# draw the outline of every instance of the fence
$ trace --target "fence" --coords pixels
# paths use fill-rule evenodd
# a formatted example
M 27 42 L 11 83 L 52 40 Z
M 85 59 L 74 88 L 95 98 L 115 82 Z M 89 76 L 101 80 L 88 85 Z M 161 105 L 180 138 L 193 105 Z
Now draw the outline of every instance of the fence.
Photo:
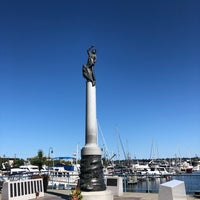
M 184 181 L 185 185 L 186 193 L 188 194 L 192 194 L 196 192 L 196 191 L 200 191 L 200 172 L 193 172 L 195 173 L 187 174 L 170 174 L 166 176 L 161 176 L 159 177 L 151 175 L 143 175 L 125 174 L 119 175 L 123 177 L 123 188 L 124 192 L 147 192 L 158 193 L 159 187 L 159 185 L 168 181 L 173 180 L 177 180 Z M 130 181 L 130 180 L 135 180 L 131 182 Z
M 42 179 L 27 179 L 27 180 L 9 181 L 4 182 L 2 192 L 2 200 L 22 200 L 33 199 L 35 198 L 44 196 L 44 192 L 43 181 Z

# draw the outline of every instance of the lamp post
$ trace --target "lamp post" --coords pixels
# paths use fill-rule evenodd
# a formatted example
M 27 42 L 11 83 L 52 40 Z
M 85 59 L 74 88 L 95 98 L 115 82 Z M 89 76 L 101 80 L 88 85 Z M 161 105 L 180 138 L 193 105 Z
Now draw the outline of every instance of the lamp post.
M 51 160 L 51 156 L 50 156 L 52 154 L 53 155 L 53 147 L 51 147 L 49 148 L 48 158 L 49 158 L 49 160 Z M 50 163 L 48 164 L 48 171 L 49 171 Z M 53 161 L 53 162 L 55 162 Z M 54 163 L 53 164 L 54 165 Z M 53 160 L 53 159 L 52 159 Z
M 50 155 L 51 153 L 53 158 L 53 155 L 54 151 L 53 153 L 53 147 L 51 147 L 49 148 L 49 152 L 48 156 L 51 161 L 51 159 Z M 54 177 L 54 174 L 52 174 L 52 188 L 53 190 L 53 185 L 54 179 L 53 181 Z M 50 166 L 48 164 L 48 173 L 50 177 L 50 171 L 49 173 L 50 168 L 49 170 Z M 54 165 L 54 160 L 52 157 L 53 164 L 52 168 Z

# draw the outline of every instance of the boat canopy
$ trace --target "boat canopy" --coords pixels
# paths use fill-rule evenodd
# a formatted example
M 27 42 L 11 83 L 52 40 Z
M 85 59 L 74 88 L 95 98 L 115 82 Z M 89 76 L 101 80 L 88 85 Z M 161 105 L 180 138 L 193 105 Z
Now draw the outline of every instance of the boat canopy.
M 75 157 L 65 156 L 67 157 L 56 157 L 52 159 L 54 160 L 63 160 L 76 159 Z

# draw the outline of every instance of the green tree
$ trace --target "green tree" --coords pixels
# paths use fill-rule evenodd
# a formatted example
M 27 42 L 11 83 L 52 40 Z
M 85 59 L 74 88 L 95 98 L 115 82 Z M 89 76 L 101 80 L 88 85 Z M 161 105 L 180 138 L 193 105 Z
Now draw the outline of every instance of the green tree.
M 24 160 L 22 159 L 15 159 L 14 162 L 13 166 L 14 168 L 18 168 L 20 166 L 24 164 Z
M 43 165 L 44 165 L 46 161 L 46 157 L 43 156 L 43 152 L 40 148 L 40 150 L 38 150 L 38 155 L 30 159 L 31 164 L 33 165 L 37 165 L 39 168 L 39 170 L 41 170 Z

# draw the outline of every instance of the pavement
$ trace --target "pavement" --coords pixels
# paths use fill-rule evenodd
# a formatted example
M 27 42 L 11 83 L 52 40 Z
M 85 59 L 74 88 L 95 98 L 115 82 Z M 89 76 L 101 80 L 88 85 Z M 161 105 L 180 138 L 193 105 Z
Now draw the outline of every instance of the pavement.
M 126 192 L 125 194 L 124 192 L 122 196 L 114 196 L 114 200 L 158 200 L 158 193 L 140 193 L 130 192 Z M 39 197 L 38 200 L 61 200 L 65 199 L 66 200 L 70 200 L 69 196 L 70 192 L 69 190 L 49 190 L 45 193 L 44 197 Z M 196 198 L 192 195 L 187 195 L 187 200 L 199 200 L 200 198 Z M 1 198 L 1 193 L 0 195 L 0 200 Z
M 114 196 L 114 200 L 158 200 L 158 193 L 140 193 L 130 192 L 126 192 L 125 194 L 124 192 L 122 196 Z M 48 192 L 46 192 L 44 197 L 41 197 L 37 199 L 39 200 L 59 200 L 63 199 L 68 200 L 69 198 L 70 191 L 68 190 L 48 190 Z M 195 200 L 200 199 L 200 198 L 196 198 L 192 195 L 187 195 L 187 200 Z

